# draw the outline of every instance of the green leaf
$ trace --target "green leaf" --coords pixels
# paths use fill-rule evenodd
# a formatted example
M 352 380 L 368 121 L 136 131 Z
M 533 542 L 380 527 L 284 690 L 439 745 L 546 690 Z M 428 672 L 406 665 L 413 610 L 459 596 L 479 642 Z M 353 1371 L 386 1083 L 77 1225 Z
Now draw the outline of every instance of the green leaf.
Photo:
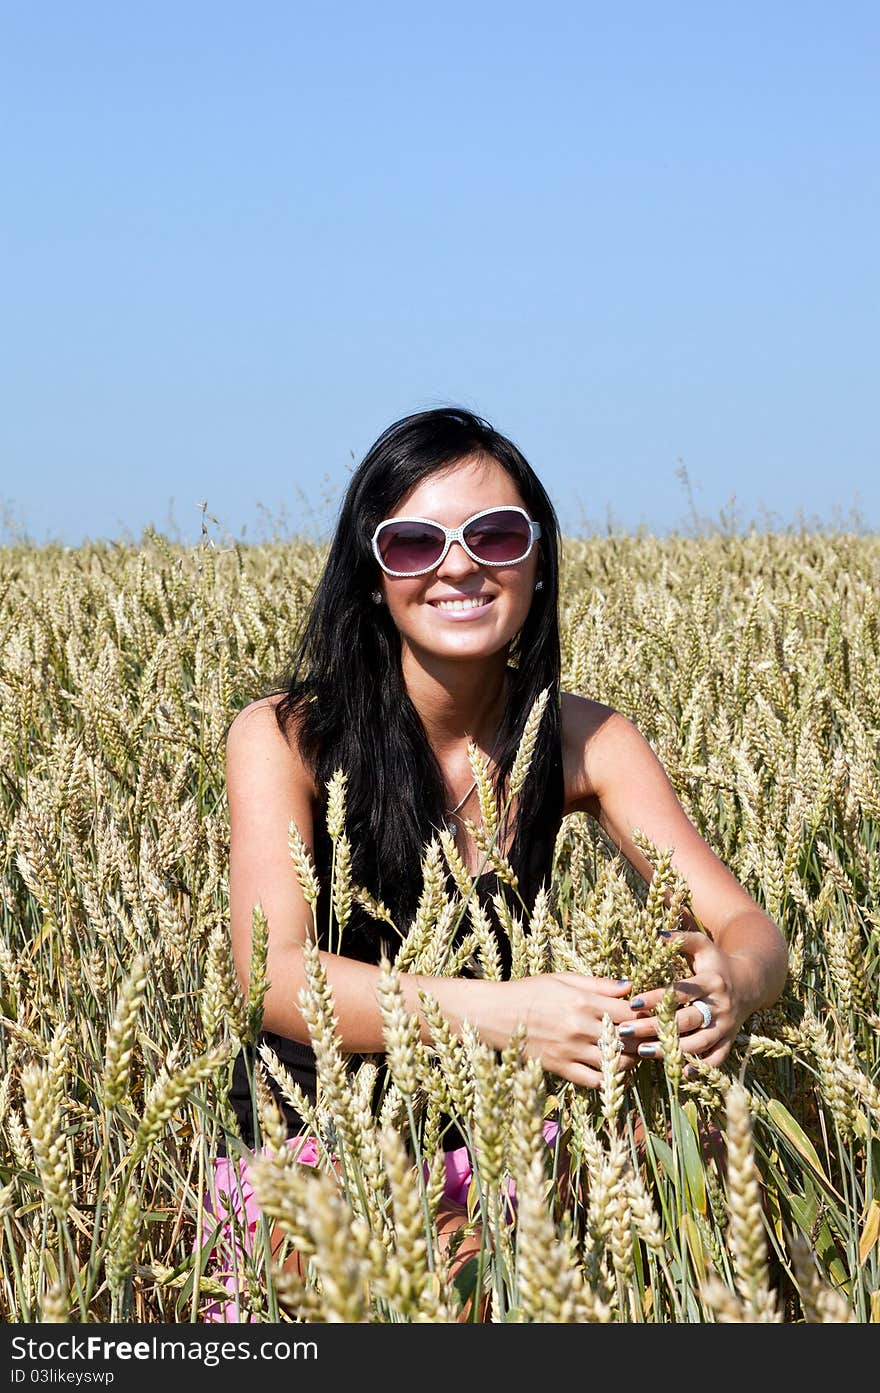
M 684 1212 L 681 1217 L 681 1231 L 684 1236 L 699 1282 L 704 1282 L 707 1274 L 706 1260 L 700 1231 L 692 1215 Z
M 792 1193 L 787 1197 L 787 1202 L 794 1218 L 803 1235 L 807 1237 L 811 1234 L 818 1212 L 819 1199 L 817 1191 L 809 1182 L 807 1177 L 804 1196 Z
M 675 1181 L 676 1171 L 672 1149 L 666 1142 L 655 1134 L 648 1132 L 646 1136 L 646 1145 L 650 1147 L 660 1163 L 667 1177 Z
M 694 1207 L 702 1214 L 707 1214 L 707 1197 L 702 1153 L 696 1132 L 686 1111 L 676 1103 L 675 1108 L 679 1125 L 679 1135 L 687 1184 Z
M 790 1144 L 798 1153 L 830 1187 L 831 1183 L 823 1168 L 817 1152 L 806 1134 L 795 1119 L 778 1099 L 771 1099 L 767 1104 L 767 1110 L 775 1125 Z
M 454 1286 L 464 1304 L 474 1295 L 476 1284 L 479 1264 L 477 1256 L 473 1256 L 464 1264 L 454 1278 Z

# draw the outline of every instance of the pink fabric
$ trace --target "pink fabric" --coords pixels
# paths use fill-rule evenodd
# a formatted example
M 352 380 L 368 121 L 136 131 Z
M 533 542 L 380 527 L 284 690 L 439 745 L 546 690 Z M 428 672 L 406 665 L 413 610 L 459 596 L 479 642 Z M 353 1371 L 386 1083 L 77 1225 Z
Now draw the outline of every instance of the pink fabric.
M 206 1274 L 223 1285 L 229 1293 L 230 1301 L 215 1300 L 207 1306 L 202 1317 L 202 1322 L 237 1323 L 241 1319 L 252 1321 L 255 1317 L 239 1316 L 235 1295 L 245 1290 L 244 1265 L 246 1255 L 252 1254 L 261 1213 L 250 1179 L 246 1157 L 233 1161 L 224 1156 L 213 1160 L 213 1194 L 204 1198 L 205 1225 L 210 1230 L 203 1243 L 210 1242 L 211 1234 L 219 1219 L 223 1222 L 206 1266 Z M 473 1174 L 468 1148 L 464 1146 L 445 1153 L 445 1173 L 444 1195 L 451 1202 L 465 1206 Z M 310 1166 L 316 1165 L 320 1154 L 317 1139 L 313 1136 L 288 1138 L 286 1146 L 299 1149 L 296 1160 Z M 559 1132 L 558 1123 L 548 1120 L 543 1123 L 543 1135 L 548 1145 L 553 1145 Z M 517 1207 L 515 1183 L 511 1178 L 504 1189 L 510 1205 L 508 1220 L 512 1219 Z M 233 1219 L 240 1221 L 237 1230 L 233 1228 Z
M 446 1179 L 444 1189 L 445 1196 L 452 1202 L 465 1206 L 473 1174 L 468 1147 L 464 1146 L 447 1152 L 445 1156 Z M 551 1120 L 546 1120 L 543 1125 L 543 1135 L 548 1145 L 552 1146 L 559 1132 L 559 1124 Z M 510 1199 L 514 1210 L 516 1210 L 516 1184 L 511 1178 L 504 1189 Z
M 204 1196 L 205 1224 L 212 1231 L 219 1219 L 224 1221 L 206 1267 L 206 1274 L 226 1287 L 231 1299 L 225 1303 L 218 1299 L 207 1306 L 201 1322 L 238 1323 L 240 1319 L 237 1308 L 236 1295 L 247 1288 L 244 1273 L 245 1256 L 254 1252 L 256 1230 L 262 1215 L 251 1183 L 246 1157 L 234 1161 L 225 1156 L 213 1159 L 213 1191 L 216 1201 L 209 1195 Z M 299 1149 L 296 1160 L 313 1167 L 319 1160 L 319 1146 L 315 1136 L 287 1138 L 286 1146 Z M 255 1317 L 243 1316 L 244 1322 L 253 1321 Z M 210 1232 L 202 1244 L 210 1241 Z M 233 1226 L 233 1219 L 238 1220 L 238 1226 Z M 257 1155 L 267 1154 L 263 1148 Z

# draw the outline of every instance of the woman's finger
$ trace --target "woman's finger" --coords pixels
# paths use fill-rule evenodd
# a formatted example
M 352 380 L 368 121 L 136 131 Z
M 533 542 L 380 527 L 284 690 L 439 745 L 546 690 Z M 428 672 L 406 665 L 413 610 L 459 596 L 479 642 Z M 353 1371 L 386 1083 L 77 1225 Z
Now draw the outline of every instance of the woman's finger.
M 577 1085 L 591 1089 L 598 1088 L 602 1082 L 602 1073 L 583 1065 L 571 1064 L 564 1076 Z
M 633 1021 L 625 1021 L 617 1026 L 618 1036 L 626 1043 L 645 1041 L 656 1038 L 659 1034 L 657 1016 L 642 1016 Z M 676 1011 L 675 1018 L 680 1037 L 686 1035 L 690 1038 L 696 1031 L 708 1028 L 712 1023 L 711 1014 L 707 1025 L 705 1010 L 693 1004 L 689 1004 Z M 706 1001 L 705 1006 L 714 1014 L 712 1006 Z
M 616 979 L 609 977 L 597 977 L 569 972 L 557 974 L 577 987 L 580 992 L 585 990 L 617 998 L 625 997 L 632 987 L 632 980 L 628 978 L 622 979 Z
M 702 1056 L 710 1047 L 715 1046 L 719 1043 L 719 1033 L 717 1028 L 698 1030 L 681 1038 L 681 1046 L 684 1053 Z
M 654 1016 L 645 1016 L 635 1020 L 627 1021 L 617 1025 L 617 1032 L 618 1036 L 624 1044 L 625 1048 L 631 1046 L 635 1048 L 643 1041 L 655 1039 L 657 1035 L 657 1022 Z
M 713 1068 L 720 1068 L 727 1058 L 730 1052 L 732 1041 L 723 1038 L 716 1048 L 701 1057 L 700 1064 Z M 695 1067 L 694 1077 L 699 1077 L 700 1069 Z
M 692 1003 L 676 1012 L 676 1020 L 680 1036 L 691 1035 L 700 1029 L 705 1030 L 713 1026 L 715 1010 L 712 1003 L 706 998 L 699 998 L 697 1003 Z
M 718 1043 L 718 1033 L 716 1028 L 709 1030 L 702 1030 L 680 1037 L 680 1044 L 683 1053 L 706 1057 L 702 1053 Z M 662 1047 L 656 1039 L 642 1042 L 638 1046 L 638 1055 L 643 1058 L 662 1059 L 664 1055 Z
M 690 956 L 711 941 L 706 934 L 697 930 L 682 930 L 666 931 L 660 930 L 660 936 L 681 950 L 686 956 Z
M 707 988 L 698 977 L 687 979 L 683 979 L 670 984 L 679 1003 L 685 1004 L 702 995 Z M 670 987 L 664 987 L 650 990 L 639 994 L 629 1000 L 629 1005 L 635 1011 L 653 1011 L 662 1000 Z

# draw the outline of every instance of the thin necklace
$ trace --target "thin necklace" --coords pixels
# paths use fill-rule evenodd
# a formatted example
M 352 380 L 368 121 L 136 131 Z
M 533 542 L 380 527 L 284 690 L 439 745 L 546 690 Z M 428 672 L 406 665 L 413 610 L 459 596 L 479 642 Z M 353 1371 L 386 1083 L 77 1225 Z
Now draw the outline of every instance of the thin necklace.
M 458 830 L 458 825 L 453 819 L 454 816 L 462 806 L 477 785 L 477 781 L 475 779 L 467 790 L 465 794 L 453 808 L 445 810 L 446 824 L 446 829 L 451 837 L 455 838 Z M 491 760 L 496 751 L 501 726 L 499 726 L 489 758 Z

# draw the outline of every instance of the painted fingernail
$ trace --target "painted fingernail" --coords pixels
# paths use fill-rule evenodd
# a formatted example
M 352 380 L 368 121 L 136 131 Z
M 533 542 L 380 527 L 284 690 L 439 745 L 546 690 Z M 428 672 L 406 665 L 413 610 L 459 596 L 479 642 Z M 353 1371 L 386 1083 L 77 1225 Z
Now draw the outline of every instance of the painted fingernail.
M 627 986 L 631 985 L 632 979 L 628 978 L 623 978 L 619 979 L 616 979 L 617 985 L 622 986 Z
M 633 1034 L 635 1029 L 635 1023 L 624 1023 L 618 1026 L 618 1034 L 623 1037 L 627 1037 Z
M 638 1009 L 644 1007 L 645 1001 L 643 997 L 639 996 L 631 1000 L 630 1004 L 632 1008 Z
M 652 1057 L 656 1055 L 657 1049 L 657 1045 L 650 1043 L 640 1044 L 638 1048 L 639 1055 L 646 1057 Z
M 666 938 L 671 937 L 671 931 L 661 929 L 658 931 L 660 936 Z
M 691 1079 L 697 1077 L 699 1071 L 693 1066 L 687 1066 L 684 1071 L 686 1078 Z

